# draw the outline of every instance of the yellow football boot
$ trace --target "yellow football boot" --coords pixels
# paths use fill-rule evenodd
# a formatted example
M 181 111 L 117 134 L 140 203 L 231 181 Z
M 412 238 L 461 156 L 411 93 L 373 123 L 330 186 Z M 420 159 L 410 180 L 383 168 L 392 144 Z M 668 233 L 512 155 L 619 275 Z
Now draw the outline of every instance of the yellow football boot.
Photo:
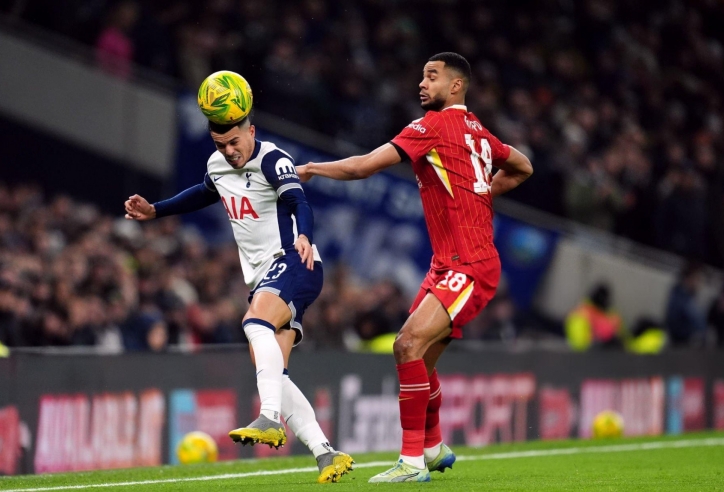
M 352 466 L 354 462 L 353 458 L 348 454 L 338 451 L 333 451 L 321 455 L 316 458 L 320 474 L 317 479 L 318 483 L 323 483 L 338 482 L 344 474 L 346 474 L 353 470 Z
M 285 444 L 287 440 L 286 434 L 284 426 L 281 422 L 276 422 L 261 414 L 258 418 L 246 427 L 240 428 L 229 432 L 229 435 L 233 441 L 244 445 L 249 444 L 253 445 L 257 443 L 266 444 L 277 449 Z

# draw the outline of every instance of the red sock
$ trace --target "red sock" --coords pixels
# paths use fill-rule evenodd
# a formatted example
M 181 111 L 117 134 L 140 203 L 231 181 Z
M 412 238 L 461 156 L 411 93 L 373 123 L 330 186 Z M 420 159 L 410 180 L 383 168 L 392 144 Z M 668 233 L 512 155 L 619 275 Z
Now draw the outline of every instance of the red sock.
M 422 359 L 412 361 L 396 366 L 400 383 L 399 403 L 401 423 L 403 431 L 402 455 L 414 457 L 423 455 L 424 449 L 426 414 L 430 393 L 430 385 L 426 367 Z
M 436 369 L 435 368 L 429 377 L 430 385 L 430 396 L 426 412 L 425 433 L 424 448 L 431 448 L 441 443 L 442 439 L 439 421 L 439 411 L 441 407 L 442 400 L 441 387 Z

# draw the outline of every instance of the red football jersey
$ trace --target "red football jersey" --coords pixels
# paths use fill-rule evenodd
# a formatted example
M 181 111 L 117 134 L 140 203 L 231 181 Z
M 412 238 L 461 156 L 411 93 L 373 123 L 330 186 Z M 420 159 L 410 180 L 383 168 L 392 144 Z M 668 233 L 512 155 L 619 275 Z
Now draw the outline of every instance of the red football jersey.
M 504 161 L 510 156 L 510 148 L 494 137 L 464 105 L 455 105 L 440 111 L 430 111 L 422 118 L 413 122 L 391 141 L 399 147 L 410 157 L 418 182 L 426 221 L 433 249 L 432 265 L 436 268 L 469 263 L 494 257 L 498 254 L 493 243 L 493 215 L 491 190 L 492 166 L 496 161 Z

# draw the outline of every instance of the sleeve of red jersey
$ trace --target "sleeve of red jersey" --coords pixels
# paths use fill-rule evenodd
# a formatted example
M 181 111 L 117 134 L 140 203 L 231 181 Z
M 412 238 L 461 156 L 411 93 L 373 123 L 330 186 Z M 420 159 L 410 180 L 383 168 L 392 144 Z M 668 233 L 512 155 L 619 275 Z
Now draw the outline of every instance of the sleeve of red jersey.
M 510 148 L 508 145 L 504 144 L 496 137 L 489 132 L 487 139 L 490 145 L 493 163 L 505 161 L 509 158 L 510 154 Z
M 402 130 L 396 137 L 391 140 L 391 143 L 405 152 L 411 161 L 415 161 L 423 157 L 439 143 L 439 130 L 437 127 L 438 116 L 433 112 L 428 112 L 422 119 L 416 120 L 411 123 Z

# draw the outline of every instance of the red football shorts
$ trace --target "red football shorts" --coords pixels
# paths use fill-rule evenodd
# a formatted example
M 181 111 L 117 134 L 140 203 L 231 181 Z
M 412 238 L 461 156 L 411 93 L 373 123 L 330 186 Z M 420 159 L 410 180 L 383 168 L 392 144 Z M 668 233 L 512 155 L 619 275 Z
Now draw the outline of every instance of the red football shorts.
M 462 327 L 474 319 L 495 295 L 499 281 L 501 272 L 500 260 L 497 256 L 470 264 L 430 269 L 424 280 L 409 312 L 412 315 L 429 291 L 440 300 L 450 316 L 452 324 L 451 338 L 462 338 Z

